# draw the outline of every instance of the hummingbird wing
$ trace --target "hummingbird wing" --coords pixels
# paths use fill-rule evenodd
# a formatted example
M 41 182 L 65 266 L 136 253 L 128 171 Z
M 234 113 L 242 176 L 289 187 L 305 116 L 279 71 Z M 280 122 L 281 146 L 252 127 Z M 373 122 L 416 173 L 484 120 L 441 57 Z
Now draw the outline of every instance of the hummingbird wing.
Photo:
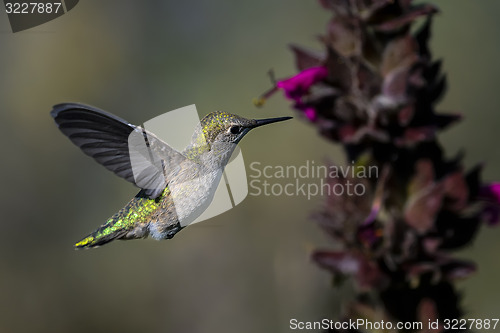
M 143 128 L 132 124 L 123 119 L 94 107 L 76 103 L 65 103 L 54 106 L 51 114 L 59 128 L 66 136 L 86 154 L 94 158 L 97 162 L 124 179 L 145 190 L 145 195 L 153 199 L 161 195 L 172 175 L 179 172 L 181 163 L 193 163 L 182 154 L 154 135 Z

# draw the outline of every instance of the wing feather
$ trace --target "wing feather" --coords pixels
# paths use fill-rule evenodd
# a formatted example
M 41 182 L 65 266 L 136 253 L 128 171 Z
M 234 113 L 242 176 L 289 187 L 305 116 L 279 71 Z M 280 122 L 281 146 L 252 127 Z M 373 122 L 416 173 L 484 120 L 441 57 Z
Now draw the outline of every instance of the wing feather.
M 54 106 L 51 114 L 62 133 L 66 136 L 86 154 L 93 158 L 104 167 L 137 186 L 145 190 L 145 194 L 151 198 L 157 198 L 167 186 L 169 175 L 167 168 L 178 169 L 177 165 L 187 160 L 185 156 L 171 147 L 153 134 L 138 126 L 132 124 L 123 119 L 97 108 L 77 103 L 65 103 Z

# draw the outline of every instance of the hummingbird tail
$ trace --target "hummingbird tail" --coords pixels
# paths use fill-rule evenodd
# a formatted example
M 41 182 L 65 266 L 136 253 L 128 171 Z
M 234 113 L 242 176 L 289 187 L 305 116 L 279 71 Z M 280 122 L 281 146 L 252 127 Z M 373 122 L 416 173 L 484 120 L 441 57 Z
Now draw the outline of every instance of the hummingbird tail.
M 129 203 L 118 212 L 111 217 L 101 226 L 96 230 L 78 242 L 74 245 L 76 249 L 97 247 L 105 244 L 117 239 L 125 240 L 143 238 L 147 237 L 149 233 L 149 217 L 151 213 L 157 209 L 157 205 L 156 200 L 151 199 L 141 190 Z
M 76 249 L 97 247 L 118 239 L 126 240 L 131 239 L 146 238 L 149 234 L 149 222 L 151 214 L 158 208 L 157 200 L 150 199 L 143 189 L 124 207 L 107 220 L 106 223 L 74 245 Z
M 108 222 L 75 244 L 74 246 L 76 249 L 89 248 L 97 247 L 108 243 L 116 239 L 123 238 L 129 231 L 122 229 L 116 230 L 113 224 Z

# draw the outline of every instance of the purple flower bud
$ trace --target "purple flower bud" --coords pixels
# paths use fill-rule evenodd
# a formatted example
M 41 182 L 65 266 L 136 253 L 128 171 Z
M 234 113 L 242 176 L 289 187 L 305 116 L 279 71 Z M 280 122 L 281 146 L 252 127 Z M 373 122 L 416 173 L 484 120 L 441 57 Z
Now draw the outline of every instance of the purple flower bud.
M 497 225 L 500 221 L 500 183 L 496 182 L 497 183 L 491 183 L 482 187 L 480 191 L 479 196 L 480 200 L 484 201 L 485 205 L 483 209 L 483 218 L 491 225 Z

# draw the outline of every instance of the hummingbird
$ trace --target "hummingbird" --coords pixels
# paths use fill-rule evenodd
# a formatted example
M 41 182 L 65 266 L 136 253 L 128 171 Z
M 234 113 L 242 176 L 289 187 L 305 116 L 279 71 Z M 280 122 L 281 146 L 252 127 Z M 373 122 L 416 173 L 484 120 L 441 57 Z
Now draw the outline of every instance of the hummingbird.
M 125 240 L 145 238 L 149 236 L 157 240 L 170 239 L 202 214 L 211 203 L 225 167 L 239 142 L 249 131 L 260 126 L 290 119 L 293 117 L 285 117 L 262 119 L 249 119 L 233 114 L 217 110 L 205 116 L 195 128 L 190 142 L 185 149 L 179 152 L 158 137 L 141 126 L 136 126 L 115 115 L 91 106 L 75 103 L 63 103 L 54 106 L 51 113 L 59 129 L 65 135 L 86 154 L 109 170 L 140 188 L 139 193 L 101 226 L 74 245 L 76 249 L 97 247 L 118 239 Z

